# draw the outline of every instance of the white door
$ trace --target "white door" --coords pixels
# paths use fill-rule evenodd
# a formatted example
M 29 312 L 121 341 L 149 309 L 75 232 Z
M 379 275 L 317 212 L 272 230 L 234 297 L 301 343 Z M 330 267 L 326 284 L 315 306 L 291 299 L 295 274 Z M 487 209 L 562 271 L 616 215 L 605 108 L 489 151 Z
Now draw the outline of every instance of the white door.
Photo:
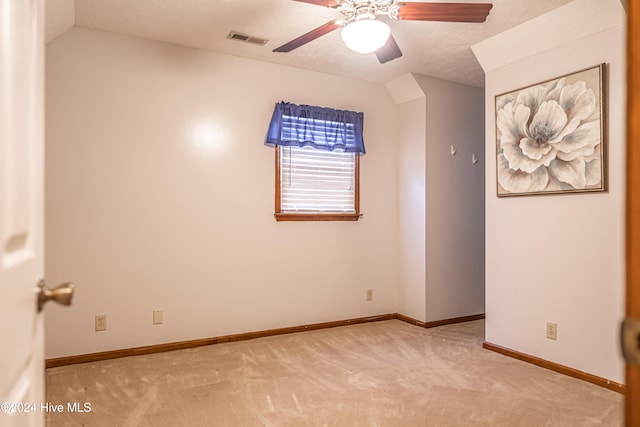
M 43 276 L 43 140 L 44 68 L 43 5 L 42 0 L 0 0 L 0 406 L 0 426 L 40 426 L 44 425 L 41 404 L 44 400 L 43 333 L 43 318 L 37 313 L 35 286 Z

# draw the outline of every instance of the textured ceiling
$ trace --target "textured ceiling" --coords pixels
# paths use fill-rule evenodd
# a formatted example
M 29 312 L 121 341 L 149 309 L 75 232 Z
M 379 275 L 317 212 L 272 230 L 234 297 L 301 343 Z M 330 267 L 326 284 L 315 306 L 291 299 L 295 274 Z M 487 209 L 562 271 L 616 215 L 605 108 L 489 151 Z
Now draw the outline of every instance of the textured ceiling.
M 486 22 L 481 24 L 404 21 L 389 20 L 393 35 L 404 53 L 402 57 L 381 65 L 374 54 L 362 55 L 349 50 L 343 43 L 337 30 L 289 53 L 272 53 L 273 49 L 341 15 L 337 10 L 289 0 L 47 0 L 47 39 L 51 41 L 72 18 L 76 26 L 102 30 L 286 65 L 381 83 L 386 82 L 406 73 L 412 72 L 480 87 L 484 86 L 484 75 L 470 48 L 474 44 L 571 1 L 565 0 L 480 0 L 494 5 Z M 227 35 L 231 30 L 270 40 L 265 46 L 258 46 L 227 39 Z M 456 2 L 475 2 L 470 0 L 456 0 Z

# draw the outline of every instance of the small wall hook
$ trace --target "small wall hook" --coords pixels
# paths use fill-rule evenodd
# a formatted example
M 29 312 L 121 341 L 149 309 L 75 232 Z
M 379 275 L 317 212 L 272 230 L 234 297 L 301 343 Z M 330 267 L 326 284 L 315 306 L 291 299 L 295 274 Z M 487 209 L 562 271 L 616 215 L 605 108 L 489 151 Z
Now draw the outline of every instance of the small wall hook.
M 472 164 L 474 164 L 478 163 L 478 159 L 476 155 L 475 154 L 474 152 L 472 155 Z
M 457 152 L 457 151 L 454 145 L 452 144 L 450 148 L 450 152 L 453 157 Z

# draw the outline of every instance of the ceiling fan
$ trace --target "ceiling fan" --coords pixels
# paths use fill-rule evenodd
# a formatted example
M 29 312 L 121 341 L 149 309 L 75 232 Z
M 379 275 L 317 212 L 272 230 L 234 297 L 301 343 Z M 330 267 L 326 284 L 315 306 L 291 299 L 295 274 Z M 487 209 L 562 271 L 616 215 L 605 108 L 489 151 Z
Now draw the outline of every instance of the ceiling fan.
M 393 19 L 400 20 L 457 22 L 468 22 L 479 23 L 485 21 L 493 5 L 488 3 L 478 3 L 410 2 L 391 0 L 293 0 L 305 3 L 336 9 L 343 14 L 343 18 L 330 21 L 319 27 L 273 50 L 273 52 L 289 52 L 333 31 L 338 28 L 342 27 L 342 37 L 348 47 L 360 53 L 368 53 L 375 52 L 380 63 L 385 63 L 402 56 L 402 52 L 390 32 L 389 26 L 384 22 L 376 18 L 380 15 L 386 15 Z

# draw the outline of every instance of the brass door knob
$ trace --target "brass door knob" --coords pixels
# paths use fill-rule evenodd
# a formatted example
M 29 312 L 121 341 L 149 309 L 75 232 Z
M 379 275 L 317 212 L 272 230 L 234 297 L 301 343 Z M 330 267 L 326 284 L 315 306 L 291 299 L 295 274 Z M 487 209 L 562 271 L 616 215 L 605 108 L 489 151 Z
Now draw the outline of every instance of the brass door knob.
M 52 300 L 59 304 L 67 306 L 71 306 L 74 289 L 74 285 L 70 282 L 64 283 L 52 289 L 47 288 L 45 280 L 43 278 L 38 284 L 36 289 L 37 293 L 37 308 L 38 312 L 41 312 L 45 303 Z
M 623 355 L 628 364 L 640 366 L 640 319 L 629 317 L 623 321 L 621 329 L 621 340 Z

